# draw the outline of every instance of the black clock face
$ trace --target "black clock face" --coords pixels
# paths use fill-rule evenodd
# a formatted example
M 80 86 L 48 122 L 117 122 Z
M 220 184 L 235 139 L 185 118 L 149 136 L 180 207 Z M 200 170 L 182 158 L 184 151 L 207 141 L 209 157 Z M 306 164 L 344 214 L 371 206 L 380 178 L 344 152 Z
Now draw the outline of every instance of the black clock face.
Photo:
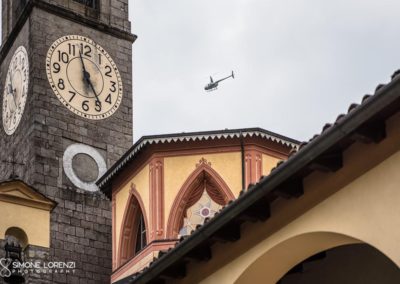
M 108 53 L 98 44 L 86 37 L 75 35 L 69 35 L 60 38 L 53 43 L 48 52 L 46 60 L 46 64 L 47 76 L 52 89 L 63 105 L 76 114 L 89 119 L 103 119 L 111 116 L 120 106 L 122 99 L 122 82 L 118 68 Z

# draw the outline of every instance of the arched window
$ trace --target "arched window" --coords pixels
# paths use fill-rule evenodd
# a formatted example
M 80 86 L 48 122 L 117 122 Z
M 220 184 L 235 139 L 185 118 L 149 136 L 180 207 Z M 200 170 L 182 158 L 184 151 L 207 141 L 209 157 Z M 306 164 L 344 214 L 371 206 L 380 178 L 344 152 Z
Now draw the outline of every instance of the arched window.
M 234 197 L 228 186 L 217 172 L 211 168 L 211 164 L 202 159 L 194 172 L 190 175 L 181 188 L 173 204 L 168 222 L 167 233 L 167 237 L 173 239 L 188 234 L 198 226 L 196 225 L 203 224 L 206 218 L 210 218 Z
M 139 213 L 137 217 L 138 218 L 136 232 L 136 242 L 134 254 L 136 254 L 142 250 L 146 245 L 147 244 L 146 235 L 146 227 L 144 222 L 144 218 L 142 212 Z
M 209 194 L 207 190 L 209 189 L 207 186 L 207 179 L 204 179 L 203 182 L 204 186 L 202 190 L 200 186 L 197 191 L 193 195 L 193 200 L 198 199 L 191 207 L 191 203 L 188 203 L 184 212 L 183 218 L 181 222 L 179 233 L 178 237 L 182 236 L 189 235 L 191 231 L 195 230 L 197 225 L 203 224 L 206 218 L 212 218 L 222 207 L 225 203 L 223 199 L 217 198 L 218 201 L 222 201 L 221 204 L 217 203 Z M 200 197 L 197 196 L 200 194 Z
M 122 265 L 137 254 L 144 248 L 145 248 L 148 242 L 147 235 L 147 220 L 145 214 L 143 210 L 144 207 L 139 195 L 133 185 L 132 186 L 126 207 L 125 212 L 123 219 L 120 238 L 119 247 L 118 265 Z
M 25 231 L 20 228 L 16 227 L 11 227 L 7 229 L 5 233 L 5 237 L 6 239 L 11 238 L 17 241 L 20 246 L 24 249 L 28 244 L 28 238 L 25 232 Z

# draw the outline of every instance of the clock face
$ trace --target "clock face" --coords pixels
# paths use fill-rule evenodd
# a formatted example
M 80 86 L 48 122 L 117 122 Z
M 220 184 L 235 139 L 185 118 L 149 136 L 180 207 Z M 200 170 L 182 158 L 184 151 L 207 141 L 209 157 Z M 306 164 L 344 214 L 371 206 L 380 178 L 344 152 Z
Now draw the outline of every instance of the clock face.
M 122 82 L 118 68 L 108 53 L 98 44 L 89 38 L 77 35 L 68 35 L 60 38 L 54 42 L 47 53 L 46 64 L 46 71 L 49 82 L 54 92 L 63 105 L 76 114 L 89 119 L 104 119 L 111 116 L 120 106 L 122 99 Z
M 15 52 L 11 60 L 7 73 L 3 94 L 3 98 L 2 117 L 4 130 L 8 135 L 12 135 L 17 128 L 21 120 L 24 110 L 26 102 L 29 82 L 29 63 L 26 49 L 21 45 Z

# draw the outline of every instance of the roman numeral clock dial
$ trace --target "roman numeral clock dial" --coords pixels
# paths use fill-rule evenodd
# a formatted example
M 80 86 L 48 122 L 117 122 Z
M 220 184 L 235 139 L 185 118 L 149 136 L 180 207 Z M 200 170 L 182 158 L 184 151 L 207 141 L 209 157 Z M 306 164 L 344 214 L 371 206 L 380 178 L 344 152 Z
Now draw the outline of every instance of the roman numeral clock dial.
M 49 49 L 46 60 L 46 70 L 48 79 L 51 87 L 56 95 L 63 105 L 76 114 L 88 119 L 104 119 L 111 116 L 119 107 L 121 103 L 123 90 L 121 77 L 117 67 L 110 55 L 98 44 L 86 37 L 77 35 L 68 35 L 60 38 L 53 43 Z
M 3 94 L 2 115 L 3 127 L 7 135 L 12 135 L 16 130 L 22 118 L 27 98 L 29 79 L 29 63 L 26 49 L 21 45 L 15 52 L 10 62 L 6 77 Z

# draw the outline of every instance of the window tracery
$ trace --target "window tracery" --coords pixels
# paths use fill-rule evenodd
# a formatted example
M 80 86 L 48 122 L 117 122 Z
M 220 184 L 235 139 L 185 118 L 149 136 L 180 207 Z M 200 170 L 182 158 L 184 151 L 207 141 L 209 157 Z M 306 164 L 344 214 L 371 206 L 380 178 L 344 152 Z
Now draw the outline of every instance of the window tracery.
M 184 219 L 183 220 L 183 226 L 179 233 L 179 237 L 184 236 L 190 234 L 191 231 L 195 230 L 197 225 L 200 225 L 204 223 L 206 218 L 212 218 L 215 214 L 217 212 L 223 207 L 215 202 L 208 194 L 205 187 L 199 200 L 192 206 L 186 210 Z

